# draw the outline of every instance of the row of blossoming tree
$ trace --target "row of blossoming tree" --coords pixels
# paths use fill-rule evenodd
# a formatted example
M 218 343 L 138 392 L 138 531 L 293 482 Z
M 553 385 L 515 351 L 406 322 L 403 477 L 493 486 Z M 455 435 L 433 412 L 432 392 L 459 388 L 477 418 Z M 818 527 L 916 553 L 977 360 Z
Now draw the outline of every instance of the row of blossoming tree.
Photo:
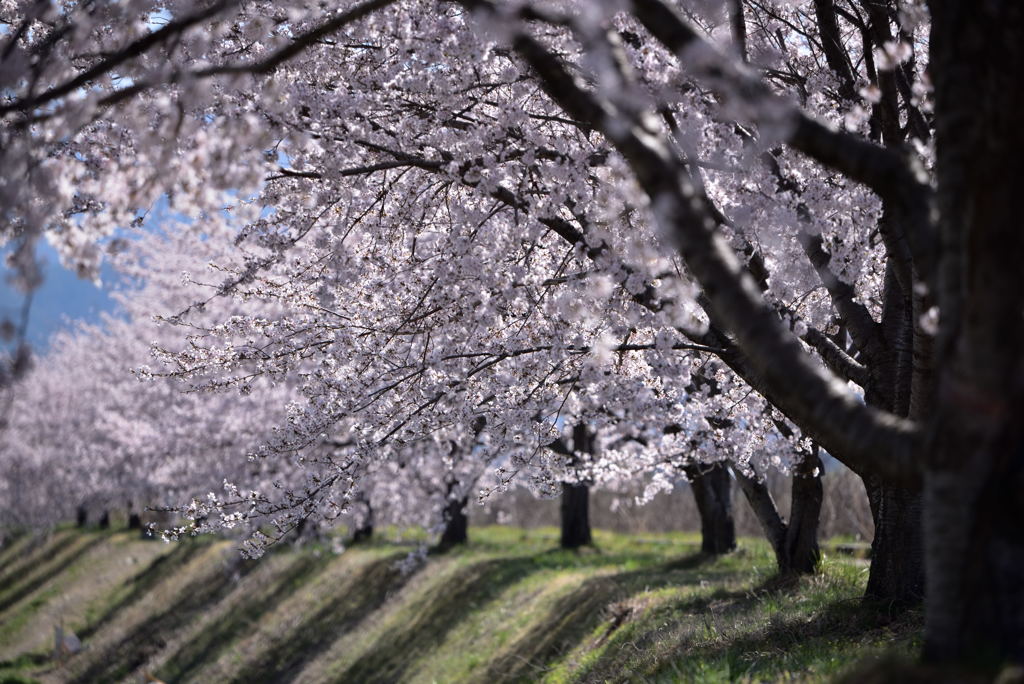
M 229 484 L 223 495 L 185 505 L 198 529 L 270 518 L 280 528 L 345 509 L 374 473 L 489 472 L 491 490 L 524 479 L 539 487 L 647 476 L 655 488 L 673 471 L 727 459 L 774 539 L 800 537 L 796 515 L 787 530 L 757 491 L 758 472 L 771 464 L 790 468 L 812 509 L 819 447 L 863 477 L 876 521 L 869 594 L 899 601 L 926 599 L 926 657 L 963 661 L 982 651 L 1003 659 L 1024 660 L 1024 545 L 1020 533 L 1024 389 L 1021 242 L 1015 211 L 1024 142 L 1019 124 L 1024 8 L 1012 0 L 970 4 L 944 0 L 599 0 L 365 0 L 331 4 L 229 0 L 108 3 L 11 1 L 0 4 L 0 207 L 13 277 L 27 292 L 39 282 L 32 245 L 44 235 L 83 276 L 93 274 L 117 230 L 136 224 L 161 194 L 190 221 L 172 250 L 201 256 L 211 236 L 232 233 L 234 248 L 217 255 L 208 295 L 166 305 L 146 377 L 205 398 L 199 414 L 221 416 L 215 406 L 288 400 L 276 431 L 224 425 L 224 443 L 254 439 L 252 462 L 218 465 Z M 100 463 L 121 446 L 94 444 L 76 475 L 114 482 Z M 171 428 L 143 445 L 124 444 L 125 454 L 156 452 L 178 453 Z M 159 414 L 185 409 L 175 390 L 160 389 L 151 409 Z M 465 496 L 469 475 L 452 476 L 444 500 Z M 4 364 L 5 383 L 26 374 L 22 354 Z M 109 323 L 110 341 L 141 333 Z M 52 394 L 30 380 L 18 392 Z M 593 436 L 573 440 L 575 425 Z

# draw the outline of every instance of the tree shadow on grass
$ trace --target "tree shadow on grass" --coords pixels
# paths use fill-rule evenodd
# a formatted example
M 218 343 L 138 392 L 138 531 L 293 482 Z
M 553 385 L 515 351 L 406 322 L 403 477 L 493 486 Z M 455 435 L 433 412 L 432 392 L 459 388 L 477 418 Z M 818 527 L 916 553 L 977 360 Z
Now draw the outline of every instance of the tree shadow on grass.
M 715 557 L 695 553 L 676 560 L 626 572 L 589 578 L 568 594 L 557 600 L 548 610 L 543 619 L 535 623 L 527 633 L 490 663 L 481 681 L 532 681 L 541 676 L 557 661 L 576 647 L 602 623 L 607 622 L 607 627 L 596 638 L 595 646 L 604 641 L 629 618 L 633 608 L 627 601 L 636 594 L 669 586 L 698 585 L 710 577 L 719 582 L 742 573 L 734 570 L 716 570 L 712 567 Z M 750 594 L 750 589 L 733 592 L 723 590 L 691 601 L 695 608 L 717 600 L 737 598 Z
M 627 563 L 647 564 L 645 569 L 589 579 L 569 595 L 557 601 L 543 622 L 518 641 L 509 653 L 491 664 L 481 681 L 534 678 L 537 669 L 530 663 L 545 662 L 551 654 L 565 650 L 584 637 L 601 618 L 602 609 L 617 595 L 665 583 L 684 581 L 709 560 L 690 556 L 676 562 L 675 571 L 660 562 L 662 556 L 631 553 L 605 553 L 593 549 L 582 553 L 553 549 L 539 554 L 479 561 L 460 569 L 442 585 L 435 586 L 419 600 L 425 608 L 399 628 L 386 634 L 338 677 L 338 681 L 400 681 L 420 658 L 434 652 L 458 624 L 502 594 L 506 588 L 523 580 L 531 574 L 548 570 L 566 570 L 621 566 Z
M 38 540 L 34 547 L 32 536 L 26 532 L 16 532 L 6 538 L 0 546 L 0 584 L 4 581 L 14 565 L 24 561 L 26 556 L 35 551 L 38 547 L 48 543 L 48 540 Z
M 800 669 L 805 666 L 807 657 L 820 662 L 839 655 L 849 658 L 851 649 L 858 643 L 875 642 L 892 643 L 894 638 L 903 637 L 909 639 L 921 628 L 922 616 L 919 611 L 901 611 L 894 614 L 886 607 L 854 599 L 831 602 L 809 620 L 802 616 L 772 621 L 763 629 L 732 639 L 721 645 L 685 649 L 685 656 L 699 661 L 727 663 L 731 676 L 745 675 L 756 679 L 775 676 L 778 672 Z M 662 671 L 668 670 L 665 663 L 658 668 Z M 670 670 L 679 671 L 677 665 Z
M 331 554 L 323 554 L 317 557 L 312 554 L 303 554 L 275 578 L 269 586 L 248 597 L 237 606 L 212 623 L 179 647 L 158 672 L 160 678 L 169 681 L 185 681 L 195 674 L 204 664 L 215 661 L 227 649 L 253 628 L 261 616 L 270 612 L 300 589 L 308 581 L 324 569 L 333 558 Z
M 61 544 L 67 544 L 70 534 L 63 531 L 56 531 L 46 535 L 29 535 L 24 544 L 10 550 L 17 554 L 5 561 L 0 572 L 0 587 L 8 586 L 13 578 L 24 575 L 27 569 L 34 567 L 46 558 L 52 556 L 55 549 L 59 549 Z
M 5 611 L 29 596 L 53 579 L 64 572 L 99 544 L 105 540 L 105 536 L 96 536 L 77 545 L 73 545 L 55 554 L 48 560 L 36 566 L 34 570 L 25 574 L 20 581 L 11 585 L 0 596 L 0 612 Z
M 361 568 L 343 582 L 336 593 L 323 603 L 321 607 L 309 615 L 287 635 L 259 654 L 255 660 L 248 661 L 243 669 L 232 677 L 233 682 L 252 684 L 260 682 L 280 682 L 293 680 L 306 665 L 327 649 L 340 635 L 350 630 L 380 606 L 409 580 L 413 573 L 402 573 L 397 562 L 406 555 L 399 553 L 372 562 Z
M 706 667 L 728 673 L 729 678 L 748 677 L 756 681 L 776 678 L 785 672 L 802 670 L 814 663 L 826 663 L 834 656 L 849 659 L 849 652 L 858 642 L 889 641 L 895 636 L 909 637 L 921 627 L 920 611 L 892 611 L 890 606 L 866 603 L 858 597 L 833 601 L 809 617 L 796 611 L 789 617 L 771 618 L 768 625 L 743 631 L 744 621 L 750 626 L 763 621 L 763 602 L 771 597 L 800 591 L 800 581 L 775 575 L 752 589 L 731 592 L 720 591 L 710 595 L 662 607 L 657 616 L 646 616 L 645 624 L 672 624 L 673 628 L 659 634 L 657 629 L 639 629 L 635 632 L 616 635 L 597 659 L 588 663 L 581 681 L 602 681 L 613 673 L 621 673 L 623 662 L 638 651 L 656 654 L 652 661 L 635 668 L 637 674 L 659 681 L 665 677 L 688 681 L 707 676 Z M 662 653 L 653 648 L 656 639 L 672 639 L 677 642 Z M 724 634 L 739 632 L 727 639 L 717 638 L 708 645 L 708 634 Z
M 199 550 L 205 548 L 207 542 L 188 540 L 175 543 L 173 550 L 154 559 L 144 568 L 130 579 L 131 588 L 127 593 L 105 609 L 102 615 L 91 621 L 79 631 L 78 635 L 82 640 L 86 640 L 112 621 L 116 615 L 149 593 L 157 585 L 167 579 L 187 564 Z
M 435 650 L 444 640 L 447 634 L 465 618 L 499 595 L 507 587 L 534 573 L 560 563 L 558 558 L 541 555 L 491 559 L 472 563 L 460 568 L 446 582 L 434 584 L 419 601 L 424 608 L 397 629 L 385 634 L 366 652 L 337 677 L 337 681 L 360 681 L 391 682 L 399 680 L 418 658 Z
M 125 677 L 165 647 L 168 637 L 194 619 L 195 614 L 202 612 L 225 597 L 233 589 L 239 578 L 255 569 L 255 561 L 244 560 L 237 556 L 229 556 L 226 564 L 217 564 L 194 579 L 167 601 L 167 608 L 152 614 L 120 641 L 111 645 L 91 658 L 92 664 L 70 681 L 82 684 L 103 681 L 116 681 Z

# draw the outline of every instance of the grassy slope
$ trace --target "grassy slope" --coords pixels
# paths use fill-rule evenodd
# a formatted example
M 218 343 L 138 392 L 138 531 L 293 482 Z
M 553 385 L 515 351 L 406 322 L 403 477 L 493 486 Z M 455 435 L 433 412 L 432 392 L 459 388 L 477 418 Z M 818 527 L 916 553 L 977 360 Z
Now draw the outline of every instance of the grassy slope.
M 597 548 L 575 553 L 556 550 L 554 532 L 496 528 L 472 530 L 472 543 L 403 573 L 396 565 L 412 547 L 382 541 L 334 555 L 319 547 L 282 548 L 259 563 L 241 562 L 228 542 L 207 540 L 171 546 L 142 540 L 127 533 L 59 532 L 41 543 L 18 539 L 0 551 L 0 681 L 20 676 L 46 682 L 138 681 L 144 671 L 170 682 L 550 681 L 821 681 L 848 669 L 853 662 L 886 650 L 904 652 L 915 647 L 921 614 L 863 606 L 859 600 L 866 574 L 863 562 L 826 557 L 821 575 L 784 584 L 773 577 L 773 562 L 763 542 L 743 539 L 741 551 L 716 560 L 699 556 L 693 534 L 659 535 L 644 539 L 598 533 Z M 60 619 L 82 637 L 87 649 L 61 666 L 49 659 L 54 624 Z

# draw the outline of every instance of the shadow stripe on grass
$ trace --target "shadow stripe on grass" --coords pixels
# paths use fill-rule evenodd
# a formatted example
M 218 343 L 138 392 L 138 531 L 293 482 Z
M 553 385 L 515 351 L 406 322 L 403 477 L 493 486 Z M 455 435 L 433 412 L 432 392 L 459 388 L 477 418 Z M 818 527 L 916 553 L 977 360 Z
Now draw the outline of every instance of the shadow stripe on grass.
M 263 615 L 267 614 L 290 597 L 308 581 L 324 569 L 332 559 L 330 553 L 316 557 L 311 554 L 304 554 L 279 575 L 264 591 L 257 592 L 235 609 L 230 610 L 179 647 L 157 671 L 157 675 L 163 680 L 177 682 L 186 681 L 198 672 L 204 664 L 215 661 L 226 650 L 238 641 L 251 626 Z
M 64 572 L 94 548 L 106 540 L 105 536 L 99 536 L 77 545 L 72 545 L 65 551 L 56 555 L 49 561 L 40 565 L 37 570 L 28 574 L 22 581 L 11 586 L 0 598 L 0 613 L 4 612 L 30 596 L 52 580 Z
M 391 594 L 402 587 L 415 573 L 402 573 L 398 568 L 398 563 L 406 553 L 392 554 L 363 566 L 341 586 L 340 590 L 318 610 L 310 615 L 273 646 L 262 653 L 260 657 L 247 663 L 230 681 L 236 684 L 272 683 L 289 681 L 295 678 L 305 666 L 325 650 L 340 636 L 357 625 L 386 601 Z M 378 678 L 368 681 L 382 681 Z
M 175 595 L 167 608 L 152 615 L 134 628 L 131 633 L 121 640 L 110 645 L 94 658 L 92 664 L 70 681 L 79 684 L 97 682 L 116 681 L 129 675 L 166 646 L 166 637 L 184 627 L 193 617 L 195 613 L 205 610 L 228 594 L 240 576 L 247 574 L 255 567 L 255 561 L 246 561 L 232 553 L 227 556 L 227 563 L 213 562 L 210 568 L 188 583 Z
M 71 536 L 61 530 L 47 535 L 35 537 L 30 536 L 25 543 L 25 548 L 19 548 L 17 555 L 12 561 L 6 564 L 0 575 L 0 587 L 10 587 L 12 582 L 16 582 L 18 576 L 23 576 L 34 566 L 38 566 L 49 555 L 62 543 L 66 543 Z M 6 594 L 6 590 L 0 591 L 0 596 Z
M 78 632 L 78 636 L 85 641 L 112 621 L 120 612 L 129 607 L 148 593 L 157 585 L 185 566 L 197 553 L 208 547 L 209 541 L 188 540 L 177 543 L 173 550 L 154 559 L 144 568 L 129 580 L 131 587 L 130 591 L 109 606 L 98 619 L 92 621 Z
M 483 560 L 459 569 L 444 586 L 431 588 L 424 598 L 424 609 L 398 629 L 385 634 L 338 676 L 338 681 L 355 682 L 369 681 L 380 682 L 398 682 L 418 659 L 433 652 L 460 621 L 498 597 L 509 586 L 550 567 L 543 557 L 522 556 Z M 438 596 L 443 591 L 448 596 Z

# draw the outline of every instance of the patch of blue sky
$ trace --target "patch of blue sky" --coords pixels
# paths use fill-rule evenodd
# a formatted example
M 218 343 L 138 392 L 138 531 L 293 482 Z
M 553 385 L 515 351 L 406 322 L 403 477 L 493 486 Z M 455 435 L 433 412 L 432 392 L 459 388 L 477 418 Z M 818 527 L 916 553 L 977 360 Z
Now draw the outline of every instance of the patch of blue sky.
M 43 238 L 37 242 L 36 256 L 43 268 L 44 282 L 33 294 L 26 334 L 27 341 L 37 353 L 45 351 L 53 334 L 74 326 L 77 321 L 97 323 L 105 313 L 116 313 L 117 303 L 111 295 L 114 291 L 127 284 L 122 275 L 107 261 L 101 267 L 99 283 L 81 278 L 61 264 L 58 252 Z M 25 300 L 24 294 L 8 284 L 7 273 L 3 273 L 0 283 L 0 320 L 19 321 Z M 169 220 L 184 221 L 184 217 L 170 211 L 166 197 L 161 197 L 144 216 L 141 231 L 154 231 Z M 122 229 L 112 239 L 130 240 L 138 234 L 138 229 Z M 13 247 L 8 246 L 0 251 L 0 259 L 4 259 Z

